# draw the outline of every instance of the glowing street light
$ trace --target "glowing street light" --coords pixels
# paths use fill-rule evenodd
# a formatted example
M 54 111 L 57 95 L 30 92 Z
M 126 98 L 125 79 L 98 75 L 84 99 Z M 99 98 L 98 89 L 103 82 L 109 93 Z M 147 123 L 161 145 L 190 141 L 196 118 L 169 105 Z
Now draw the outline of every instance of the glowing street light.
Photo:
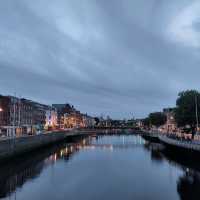
M 0 112 L 3 112 L 3 110 L 0 106 Z

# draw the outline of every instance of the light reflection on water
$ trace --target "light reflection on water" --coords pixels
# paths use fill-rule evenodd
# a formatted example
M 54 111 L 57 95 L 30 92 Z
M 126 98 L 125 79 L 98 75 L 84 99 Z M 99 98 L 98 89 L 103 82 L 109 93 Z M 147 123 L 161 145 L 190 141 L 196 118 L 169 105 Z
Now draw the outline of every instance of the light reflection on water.
M 37 199 L 62 200 L 67 199 L 74 200 L 82 199 L 84 200 L 117 199 L 131 200 L 148 199 L 152 200 L 159 199 L 165 200 L 172 199 L 199 199 L 200 178 L 199 167 L 196 163 L 189 162 L 176 156 L 170 154 L 159 144 L 155 144 L 147 142 L 139 136 L 133 135 L 123 135 L 119 136 L 107 136 L 89 137 L 72 144 L 64 144 L 58 145 L 21 157 L 19 161 L 14 161 L 0 166 L 0 198 L 3 199 L 33 200 Z

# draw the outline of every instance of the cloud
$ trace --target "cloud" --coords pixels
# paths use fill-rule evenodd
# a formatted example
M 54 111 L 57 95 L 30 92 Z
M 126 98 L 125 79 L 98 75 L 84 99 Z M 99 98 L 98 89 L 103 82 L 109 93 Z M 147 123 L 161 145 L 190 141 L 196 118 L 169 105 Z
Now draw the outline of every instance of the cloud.
M 183 89 L 194 88 L 199 88 L 200 82 L 198 77 L 200 60 L 198 54 L 199 34 L 198 19 L 198 1 L 187 1 L 171 0 L 167 1 L 161 0 L 140 1 L 124 0 L 96 1 L 90 0 L 82 1 L 78 0 L 74 1 L 69 0 L 51 1 L 46 0 L 40 1 L 22 0 L 16 1 L 9 0 L 0 2 L 0 75 L 0 92 L 8 94 L 16 92 L 21 95 L 46 103 L 71 102 L 82 111 L 97 115 L 103 114 L 122 118 L 131 116 L 142 117 L 153 111 L 160 110 L 166 106 L 173 106 L 178 92 Z
M 199 22 L 200 24 L 200 18 L 199 14 L 200 10 L 200 2 L 196 1 L 191 4 L 192 5 L 187 6 L 176 15 L 175 18 L 169 26 L 169 33 L 174 40 L 179 42 L 185 45 L 195 47 L 200 47 L 200 37 L 198 27 Z

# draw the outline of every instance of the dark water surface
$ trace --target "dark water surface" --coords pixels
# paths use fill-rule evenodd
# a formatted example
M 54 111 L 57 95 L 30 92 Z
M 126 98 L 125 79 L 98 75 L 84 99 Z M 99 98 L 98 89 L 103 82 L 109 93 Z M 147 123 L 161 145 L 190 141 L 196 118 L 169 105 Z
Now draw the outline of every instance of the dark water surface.
M 64 144 L 56 146 L 22 157 L 18 160 L 10 163 L 0 165 L 0 199 L 35 200 L 115 200 L 157 200 L 200 199 L 200 176 L 198 166 L 194 165 L 189 161 L 182 159 L 176 159 L 176 157 L 168 155 L 159 144 L 151 144 L 143 140 L 140 136 L 128 135 L 123 135 L 119 136 L 100 136 L 96 138 L 92 137 L 80 140 L 77 144 Z

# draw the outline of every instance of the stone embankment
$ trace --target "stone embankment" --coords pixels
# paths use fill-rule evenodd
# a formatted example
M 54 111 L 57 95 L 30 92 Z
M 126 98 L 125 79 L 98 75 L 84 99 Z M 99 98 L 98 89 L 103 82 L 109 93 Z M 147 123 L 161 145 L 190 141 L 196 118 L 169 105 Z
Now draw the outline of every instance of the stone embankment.
M 68 138 L 73 137 L 87 135 L 92 134 L 92 132 L 72 131 L 70 132 L 53 132 L 45 134 L 36 135 L 32 136 L 26 136 L 15 138 L 4 138 L 0 139 L 0 160 L 5 159 L 24 153 L 31 151 L 35 149 L 40 148 L 47 145 L 61 141 L 62 141 Z
M 163 143 L 172 147 L 179 148 L 191 151 L 199 152 L 200 154 L 200 142 L 198 141 L 190 140 L 192 141 L 185 141 L 180 139 L 176 139 L 165 136 L 159 136 L 159 140 Z

